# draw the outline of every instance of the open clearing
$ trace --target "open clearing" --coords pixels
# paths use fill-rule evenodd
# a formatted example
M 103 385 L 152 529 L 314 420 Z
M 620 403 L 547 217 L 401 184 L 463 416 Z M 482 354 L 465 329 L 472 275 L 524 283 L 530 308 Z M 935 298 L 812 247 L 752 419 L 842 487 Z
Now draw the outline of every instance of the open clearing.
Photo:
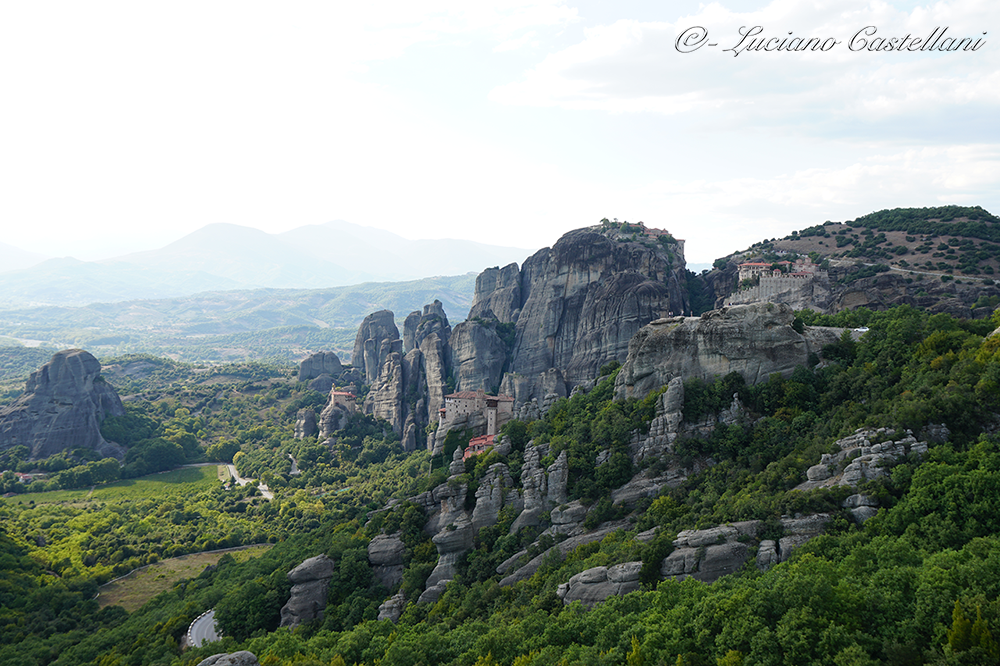
M 270 548 L 272 544 L 263 544 L 235 550 L 196 553 L 163 560 L 134 572 L 123 578 L 100 587 L 99 606 L 120 605 L 129 612 L 137 610 L 154 597 L 162 592 L 169 590 L 178 581 L 197 577 L 207 566 L 214 565 L 227 553 L 240 562 L 260 556 Z
M 58 503 L 67 502 L 73 504 L 84 503 L 92 501 L 103 502 L 134 499 L 157 498 L 161 499 L 174 495 L 191 495 L 196 494 L 218 483 L 224 472 L 225 466 L 210 465 L 186 467 L 133 479 L 122 480 L 111 484 L 95 487 L 93 491 L 89 488 L 20 494 L 4 500 L 13 503 L 27 503 L 32 501 L 36 504 Z

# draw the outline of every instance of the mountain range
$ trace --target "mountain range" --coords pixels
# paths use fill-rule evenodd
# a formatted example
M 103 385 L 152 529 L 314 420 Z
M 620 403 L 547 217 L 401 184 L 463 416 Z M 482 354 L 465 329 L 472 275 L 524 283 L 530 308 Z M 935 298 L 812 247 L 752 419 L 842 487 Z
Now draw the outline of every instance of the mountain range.
M 39 305 L 77 306 L 97 302 L 115 302 L 134 299 L 179 297 L 206 291 L 265 288 L 324 288 L 362 283 L 413 280 L 435 275 L 457 275 L 480 270 L 485 266 L 502 265 L 521 260 L 532 250 L 451 239 L 412 241 L 390 232 L 339 221 L 303 226 L 277 235 L 234 224 L 210 224 L 159 249 L 129 254 L 91 263 L 67 257 L 37 261 L 43 258 L 7 245 L 0 245 L 0 266 L 17 268 L 0 273 L 0 309 Z

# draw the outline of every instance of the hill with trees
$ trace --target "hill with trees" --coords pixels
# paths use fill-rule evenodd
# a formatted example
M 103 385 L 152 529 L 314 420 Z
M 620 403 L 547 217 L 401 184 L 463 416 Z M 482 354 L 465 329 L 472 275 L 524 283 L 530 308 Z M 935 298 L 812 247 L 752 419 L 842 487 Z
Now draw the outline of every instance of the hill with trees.
M 935 208 L 882 210 L 845 222 L 827 222 L 802 229 L 780 239 L 765 239 L 742 251 L 716 260 L 713 270 L 701 276 L 705 297 L 720 307 L 738 289 L 738 264 L 746 262 L 762 262 L 772 264 L 797 257 L 808 257 L 824 271 L 822 288 L 810 291 L 808 296 L 789 296 L 784 299 L 795 307 L 806 307 L 832 312 L 864 306 L 882 309 L 896 305 L 907 304 L 960 317 L 986 317 L 1000 301 L 1000 288 L 993 282 L 1000 267 L 1000 219 L 979 207 L 944 206 Z
M 232 437 L 241 462 L 267 473 L 276 498 L 265 502 L 250 488 L 224 490 L 220 482 L 150 499 L 29 494 L 3 502 L 2 664 L 196 664 L 212 653 L 249 649 L 267 664 L 539 664 L 578 663 L 625 664 L 994 663 L 1000 656 L 1000 548 L 997 503 L 1000 496 L 1000 440 L 995 433 L 1000 405 L 1000 338 L 987 336 L 999 322 L 961 320 L 904 306 L 881 312 L 799 313 L 804 324 L 868 328 L 857 340 L 848 334 L 792 374 L 749 386 L 737 375 L 684 385 L 683 420 L 713 426 L 683 435 L 662 458 L 634 462 L 633 441 L 657 418 L 662 389 L 641 398 L 614 401 L 615 367 L 603 368 L 593 388 L 555 402 L 542 417 L 505 425 L 509 448 L 466 459 L 450 484 L 464 488 L 464 503 L 473 502 L 493 466 L 503 462 L 517 479 L 530 446 L 546 449 L 542 467 L 564 455 L 568 466 L 567 501 L 585 507 L 585 530 L 608 529 L 604 538 L 563 551 L 552 515 L 513 532 L 514 511 L 501 512 L 496 523 L 478 530 L 443 594 L 434 602 L 414 603 L 439 557 L 418 500 L 421 492 L 448 485 L 450 450 L 433 459 L 427 451 L 404 453 L 390 428 L 360 416 L 327 443 L 292 437 L 295 406 L 310 398 L 303 385 L 287 374 L 245 368 L 252 380 L 207 382 L 196 369 L 169 364 L 170 382 L 146 383 L 129 416 L 159 437 L 192 431 L 203 451 Z M 765 531 L 743 542 L 752 551 L 783 535 L 783 516 L 828 514 L 825 532 L 796 549 L 788 560 L 761 571 L 752 557 L 742 568 L 712 583 L 663 577 L 660 565 L 682 531 L 757 519 Z M 131 614 L 113 606 L 99 610 L 93 597 L 99 583 L 147 558 L 263 540 L 276 542 L 268 554 L 241 564 L 224 557 L 217 567 L 172 588 Z M 929 441 L 929 450 L 884 462 L 884 469 L 856 485 L 802 490 L 808 471 L 859 428 L 891 428 L 890 442 L 910 432 Z M 280 609 L 290 591 L 285 572 L 319 552 L 335 561 L 324 619 L 295 629 L 278 628 Z M 642 562 L 639 590 L 588 607 L 559 598 L 560 586 L 584 571 L 625 562 Z M 390 589 L 375 579 L 366 548 L 379 534 L 398 534 L 404 546 L 402 579 Z M 190 620 L 214 606 L 226 637 L 221 643 L 184 651 L 179 646 Z M 674 469 L 677 481 L 655 495 L 617 503 L 615 492 L 638 473 L 664 474 Z M 505 585 L 496 567 L 516 555 L 524 560 L 545 554 L 530 577 Z M 877 514 L 861 524 L 844 504 L 853 492 L 877 499 Z M 398 590 L 410 601 L 397 623 L 377 619 L 380 604 Z M 719 420 L 736 395 L 744 416 Z M 277 463 L 291 453 L 302 474 Z

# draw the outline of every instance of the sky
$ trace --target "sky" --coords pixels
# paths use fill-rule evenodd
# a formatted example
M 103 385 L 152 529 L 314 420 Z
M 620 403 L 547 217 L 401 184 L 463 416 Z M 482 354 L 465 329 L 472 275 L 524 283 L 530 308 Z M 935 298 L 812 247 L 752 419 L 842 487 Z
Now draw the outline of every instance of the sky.
M 977 204 L 1000 215 L 1000 4 L 992 0 L 952 0 L 928 3 L 863 0 L 664 2 L 542 0 L 264 3 L 250 0 L 154 3 L 56 1 L 0 4 L 0 241 L 32 252 L 92 260 L 161 246 L 210 223 L 240 224 L 273 233 L 339 219 L 417 238 L 458 238 L 526 248 L 549 246 L 568 230 L 615 218 L 666 229 L 685 242 L 688 263 L 705 263 L 756 242 L 829 220 L 849 220 L 882 208 Z M 958 51 L 907 51 L 936 28 L 947 29 L 935 46 L 964 44 Z M 870 50 L 902 43 L 904 50 Z

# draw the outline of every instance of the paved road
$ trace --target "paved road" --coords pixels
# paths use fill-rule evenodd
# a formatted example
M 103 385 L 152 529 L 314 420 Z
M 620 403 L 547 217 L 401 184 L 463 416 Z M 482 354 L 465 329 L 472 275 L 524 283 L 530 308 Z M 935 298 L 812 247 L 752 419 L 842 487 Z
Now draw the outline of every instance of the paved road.
M 233 479 L 241 486 L 247 485 L 249 483 L 255 483 L 255 479 L 240 477 L 237 470 L 233 464 L 228 464 L 227 467 Z M 265 499 L 273 500 L 274 495 L 265 484 L 258 484 L 258 488 Z
M 215 625 L 214 609 L 198 617 L 190 626 L 188 632 L 189 641 L 193 647 L 200 647 L 208 643 L 218 641 L 220 638 Z

